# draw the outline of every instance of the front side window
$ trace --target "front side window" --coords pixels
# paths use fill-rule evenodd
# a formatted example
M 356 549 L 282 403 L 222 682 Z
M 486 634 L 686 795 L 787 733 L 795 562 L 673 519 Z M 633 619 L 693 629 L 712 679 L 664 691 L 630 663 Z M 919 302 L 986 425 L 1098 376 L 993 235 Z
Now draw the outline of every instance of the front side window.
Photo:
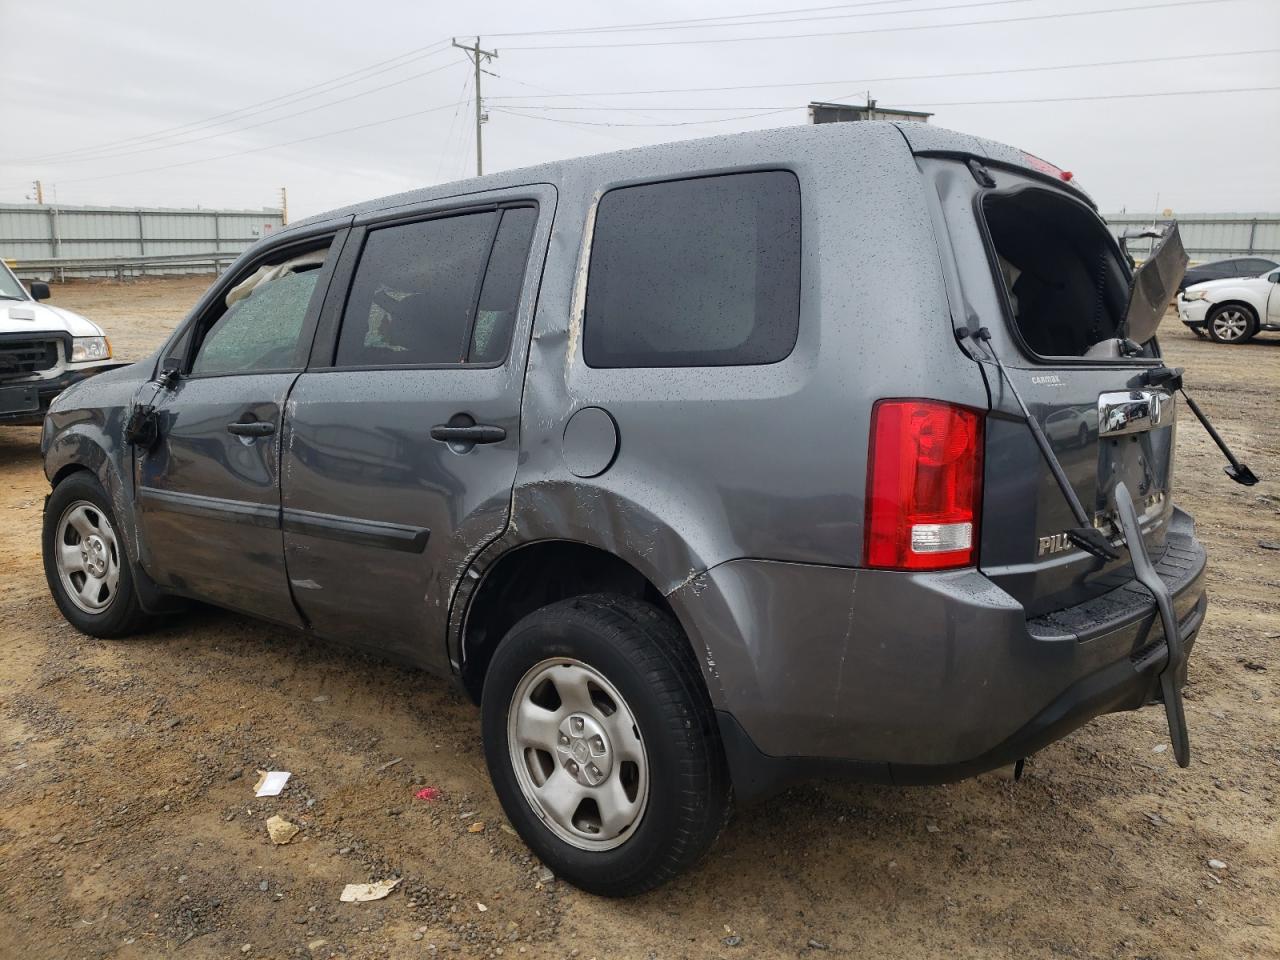
M 267 370 L 297 369 L 305 364 L 305 354 L 310 345 L 301 342 L 304 323 L 324 260 L 325 250 L 305 254 L 279 264 L 264 266 L 228 291 L 225 310 L 203 335 L 190 371 L 193 376 L 259 372 Z
M 584 358 L 591 367 L 669 367 L 768 364 L 786 358 L 795 346 L 799 325 L 801 216 L 798 180 L 791 172 L 765 171 L 623 187 L 607 192 L 600 200 L 592 239 L 583 329 Z

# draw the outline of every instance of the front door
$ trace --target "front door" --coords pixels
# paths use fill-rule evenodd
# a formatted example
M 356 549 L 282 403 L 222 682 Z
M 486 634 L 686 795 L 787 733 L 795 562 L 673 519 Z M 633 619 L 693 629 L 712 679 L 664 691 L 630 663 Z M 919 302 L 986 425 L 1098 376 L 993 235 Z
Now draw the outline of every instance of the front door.
M 279 462 L 282 413 L 290 391 L 306 361 L 330 268 L 325 266 L 331 236 L 288 251 L 234 279 L 179 342 L 188 344 L 168 388 L 160 388 L 154 403 L 159 437 L 150 449 L 137 455 L 137 487 L 145 569 L 159 583 L 194 597 L 295 626 L 302 622 L 293 604 L 285 571 L 280 518 Z
M 334 284 L 331 342 L 325 343 L 328 303 L 310 366 L 292 390 L 285 423 L 282 504 L 286 561 L 296 603 L 319 634 L 373 647 L 440 671 L 448 666 L 443 640 L 452 592 L 474 554 L 506 528 L 519 450 L 520 402 L 536 286 L 554 207 L 554 189 L 543 186 L 475 198 L 485 206 L 427 208 L 393 221 L 357 222 Z

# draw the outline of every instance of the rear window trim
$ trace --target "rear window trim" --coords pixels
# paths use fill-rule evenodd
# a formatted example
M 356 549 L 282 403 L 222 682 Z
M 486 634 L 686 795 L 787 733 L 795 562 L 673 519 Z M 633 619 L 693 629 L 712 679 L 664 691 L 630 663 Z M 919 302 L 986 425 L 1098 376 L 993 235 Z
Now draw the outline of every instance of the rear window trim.
M 1132 285 L 1133 273 L 1117 241 L 1094 207 L 1068 192 L 1045 183 L 1029 183 L 1003 187 L 980 187 L 973 195 L 972 203 L 974 216 L 982 237 L 990 271 L 996 287 L 1006 330 L 1024 357 L 1038 364 L 1049 366 L 1071 365 L 1080 367 L 1109 368 L 1119 366 L 1159 366 L 1161 361 L 1158 337 L 1151 340 L 1156 355 L 1149 357 L 1100 358 L 1096 357 L 1043 355 L 1032 350 L 1023 337 L 1017 325 L 1006 285 L 1003 281 L 999 265 L 998 255 L 984 211 L 984 202 L 989 195 L 1012 197 L 1025 192 L 1046 193 L 1076 204 L 1099 221 L 1119 262 L 1123 264 L 1128 281 Z

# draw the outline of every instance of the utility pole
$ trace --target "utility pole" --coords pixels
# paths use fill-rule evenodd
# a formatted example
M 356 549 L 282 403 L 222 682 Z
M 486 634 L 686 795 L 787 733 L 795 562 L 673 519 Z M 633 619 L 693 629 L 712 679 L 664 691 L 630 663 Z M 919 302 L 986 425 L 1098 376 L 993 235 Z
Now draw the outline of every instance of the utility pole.
M 37 205 L 43 205 L 44 201 L 43 194 L 43 189 L 42 182 L 38 179 L 33 182 L 34 195 Z
M 287 187 L 282 186 L 280 189 L 282 224 L 283 226 L 288 224 L 288 210 Z
M 452 39 L 452 45 L 464 51 L 474 64 L 475 114 L 476 170 L 478 177 L 483 175 L 482 134 L 480 129 L 488 117 L 483 111 L 481 91 L 481 74 L 489 72 L 481 69 L 481 58 L 487 62 L 499 56 L 497 51 L 486 51 L 480 48 L 480 37 L 476 36 L 474 46 L 457 43 L 456 37 Z

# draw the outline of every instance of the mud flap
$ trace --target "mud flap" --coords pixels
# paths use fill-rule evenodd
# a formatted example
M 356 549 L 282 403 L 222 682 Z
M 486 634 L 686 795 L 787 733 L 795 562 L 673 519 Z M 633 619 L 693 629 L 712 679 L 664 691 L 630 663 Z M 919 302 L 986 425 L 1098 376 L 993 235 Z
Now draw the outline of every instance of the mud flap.
M 1166 663 L 1159 677 L 1171 742 L 1178 765 L 1186 769 L 1190 763 L 1190 747 L 1181 692 L 1177 684 L 1177 676 L 1186 656 L 1174 611 L 1172 597 L 1167 586 L 1159 576 L 1149 557 L 1141 532 L 1137 510 L 1124 482 L 1118 482 L 1113 495 L 1121 529 L 1130 553 L 1136 579 L 1153 595 L 1162 623 L 1168 655 Z

